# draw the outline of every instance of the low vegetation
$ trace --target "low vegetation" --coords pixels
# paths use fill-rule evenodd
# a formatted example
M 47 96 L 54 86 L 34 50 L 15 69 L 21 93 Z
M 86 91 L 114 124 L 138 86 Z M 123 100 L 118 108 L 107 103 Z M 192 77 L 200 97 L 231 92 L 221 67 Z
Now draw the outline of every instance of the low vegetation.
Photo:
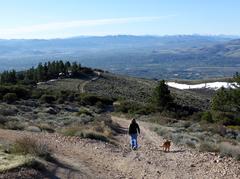
M 110 116 L 106 115 L 102 115 L 97 117 L 93 120 L 89 121 L 84 121 L 85 125 L 81 125 L 81 123 L 74 123 L 64 128 L 62 131 L 63 134 L 69 136 L 77 136 L 82 138 L 86 138 L 98 140 L 106 142 L 114 143 L 114 137 L 119 131 L 120 133 L 120 127 L 115 123 L 111 120 Z
M 51 156 L 51 151 L 47 144 L 42 141 L 37 140 L 29 137 L 24 137 L 17 139 L 15 143 L 14 142 L 13 146 L 11 150 L 11 153 L 16 153 L 24 155 L 30 155 L 36 157 L 40 157 L 45 159 L 49 159 Z

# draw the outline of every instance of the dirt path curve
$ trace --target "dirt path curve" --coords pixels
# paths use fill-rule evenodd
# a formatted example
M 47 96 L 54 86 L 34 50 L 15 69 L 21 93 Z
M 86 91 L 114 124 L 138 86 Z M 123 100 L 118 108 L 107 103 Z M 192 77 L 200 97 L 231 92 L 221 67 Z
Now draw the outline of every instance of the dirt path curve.
M 214 163 L 219 158 L 212 153 L 200 153 L 188 149 L 180 148 L 174 145 L 169 153 L 164 153 L 159 147 L 162 143 L 163 139 L 149 129 L 155 125 L 142 122 L 139 122 L 141 130 L 142 131 L 139 140 L 140 148 L 135 151 L 130 150 L 129 145 L 129 138 L 126 132 L 130 121 L 123 118 L 116 117 L 112 117 L 113 120 L 121 125 L 124 132 L 116 136 L 117 140 L 119 141 L 120 147 L 117 147 L 106 143 L 93 140 L 64 137 L 56 134 L 38 133 L 22 132 L 6 130 L 0 130 L 0 139 L 15 140 L 17 137 L 27 135 L 46 142 L 52 147 L 55 156 L 61 164 L 54 170 L 56 175 L 60 178 L 128 178 L 146 178 L 153 179 L 162 178 L 167 179 L 176 178 L 207 178 L 205 179 L 214 178 L 234 179 L 240 178 L 240 163 L 230 159 L 221 159 L 222 161 Z
M 92 79 L 86 81 L 78 85 L 78 89 L 80 92 L 81 93 L 85 93 L 85 89 L 84 89 L 87 84 L 94 81 L 98 80 L 100 78 L 101 74 L 100 72 L 94 72 L 97 76 L 92 78 Z

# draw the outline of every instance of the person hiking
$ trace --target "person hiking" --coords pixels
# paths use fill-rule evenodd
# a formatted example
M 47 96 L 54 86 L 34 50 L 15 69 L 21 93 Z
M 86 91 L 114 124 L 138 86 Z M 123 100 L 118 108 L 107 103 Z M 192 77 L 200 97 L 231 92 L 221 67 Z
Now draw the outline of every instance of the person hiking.
M 138 144 L 137 139 L 138 134 L 140 134 L 140 129 L 138 123 L 137 124 L 136 119 L 133 118 L 129 127 L 129 131 L 128 131 L 131 138 L 131 143 L 130 141 L 132 149 L 134 150 L 138 148 Z

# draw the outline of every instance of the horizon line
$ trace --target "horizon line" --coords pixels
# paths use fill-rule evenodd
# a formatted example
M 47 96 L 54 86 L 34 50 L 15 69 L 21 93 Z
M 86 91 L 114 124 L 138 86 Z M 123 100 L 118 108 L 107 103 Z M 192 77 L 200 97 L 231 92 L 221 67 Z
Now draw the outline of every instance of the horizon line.
M 240 38 L 240 33 L 239 35 L 235 34 L 202 34 L 194 33 L 192 34 L 119 34 L 95 35 L 80 35 L 65 37 L 47 38 L 0 38 L 0 40 L 62 40 L 66 39 L 81 38 L 99 37 L 106 37 L 123 36 L 127 36 L 144 37 L 165 37 L 182 36 L 190 36 L 215 37 L 219 37 L 234 38 Z

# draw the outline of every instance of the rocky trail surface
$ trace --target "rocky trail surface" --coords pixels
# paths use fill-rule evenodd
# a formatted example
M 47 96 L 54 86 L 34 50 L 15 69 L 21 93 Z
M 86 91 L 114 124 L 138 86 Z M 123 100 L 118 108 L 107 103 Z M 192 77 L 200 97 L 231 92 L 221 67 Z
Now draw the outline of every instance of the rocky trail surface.
M 86 139 L 82 139 L 75 137 L 65 137 L 58 134 L 24 132 L 7 130 L 0 130 L 0 140 L 4 140 L 13 141 L 22 136 L 29 136 L 45 142 L 49 144 L 57 161 L 54 163 L 48 163 L 47 167 L 52 175 L 56 178 L 112 178 L 150 178 L 148 179 L 161 178 L 167 179 L 176 178 L 207 178 L 205 179 L 213 178 L 236 179 L 240 178 L 240 163 L 230 158 L 220 158 L 213 153 L 200 153 L 191 149 L 183 148 L 173 145 L 170 152 L 164 153 L 160 147 L 162 145 L 163 139 L 160 137 L 150 129 L 154 124 L 139 122 L 141 130 L 141 134 L 139 138 L 140 149 L 133 151 L 129 148 L 129 138 L 127 134 L 127 128 L 130 121 L 123 118 L 115 117 L 111 117 L 115 122 L 119 123 L 122 129 L 122 133 L 118 134 L 116 137 L 120 146 L 115 146 L 110 144 L 98 141 Z

